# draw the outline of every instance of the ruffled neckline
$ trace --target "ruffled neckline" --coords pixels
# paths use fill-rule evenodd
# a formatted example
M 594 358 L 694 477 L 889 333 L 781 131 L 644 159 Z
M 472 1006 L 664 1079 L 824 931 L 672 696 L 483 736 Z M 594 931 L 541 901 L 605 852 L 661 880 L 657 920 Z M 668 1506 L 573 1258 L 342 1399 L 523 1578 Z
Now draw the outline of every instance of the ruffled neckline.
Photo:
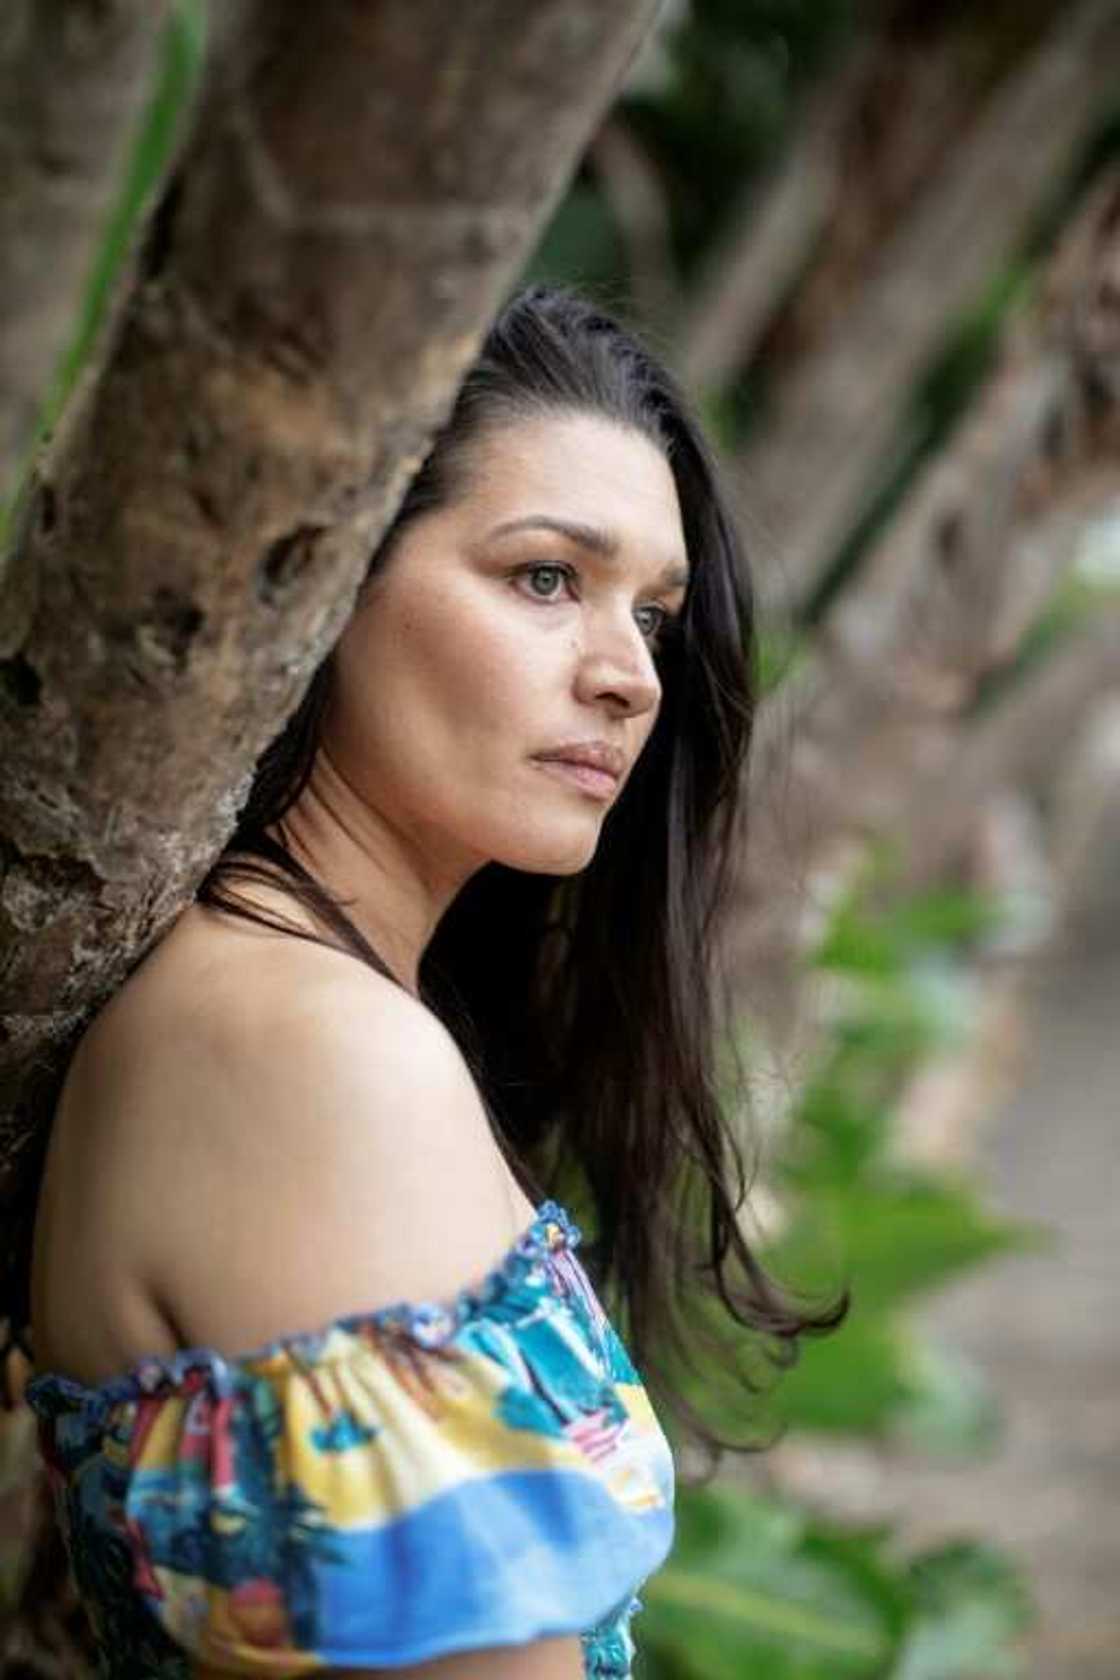
M 199 1373 L 219 1394 L 231 1392 L 237 1369 L 262 1365 L 286 1355 L 301 1363 L 313 1358 L 334 1331 L 354 1332 L 370 1326 L 384 1333 L 406 1336 L 425 1348 L 439 1348 L 453 1339 L 470 1319 L 524 1286 L 532 1270 L 557 1249 L 575 1250 L 583 1237 L 580 1228 L 560 1203 L 550 1198 L 539 1204 L 532 1220 L 480 1282 L 465 1287 L 443 1300 L 399 1302 L 334 1318 L 313 1329 L 280 1335 L 249 1352 L 229 1357 L 208 1346 L 179 1349 L 172 1355 L 152 1355 L 141 1358 L 120 1375 L 91 1386 L 58 1372 L 39 1372 L 28 1381 L 23 1395 L 33 1410 L 47 1414 L 60 1407 L 99 1413 L 120 1402 L 181 1388 L 189 1374 Z

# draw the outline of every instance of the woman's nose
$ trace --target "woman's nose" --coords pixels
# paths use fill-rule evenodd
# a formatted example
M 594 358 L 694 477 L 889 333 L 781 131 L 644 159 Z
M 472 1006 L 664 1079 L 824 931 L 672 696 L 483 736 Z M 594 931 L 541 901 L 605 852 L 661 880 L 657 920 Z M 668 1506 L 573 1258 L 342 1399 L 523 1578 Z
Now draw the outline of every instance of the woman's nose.
M 576 682 L 576 697 L 586 704 L 610 704 L 624 715 L 639 715 L 656 706 L 661 698 L 661 686 L 649 646 L 631 617 L 626 627 L 604 626 L 588 641 L 579 664 Z

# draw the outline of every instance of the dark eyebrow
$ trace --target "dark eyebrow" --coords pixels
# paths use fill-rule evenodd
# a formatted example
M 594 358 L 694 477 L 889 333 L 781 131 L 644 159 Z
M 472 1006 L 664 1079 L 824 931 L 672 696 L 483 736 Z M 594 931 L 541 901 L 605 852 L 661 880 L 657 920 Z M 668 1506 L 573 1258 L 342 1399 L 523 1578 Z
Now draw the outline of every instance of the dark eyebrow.
M 489 540 L 531 528 L 550 530 L 605 560 L 613 559 L 618 555 L 618 541 L 606 531 L 579 521 L 574 521 L 542 514 L 526 516 L 501 522 L 488 533 Z M 685 588 L 689 581 L 689 569 L 684 563 L 670 562 L 656 582 L 656 586 L 662 588 Z

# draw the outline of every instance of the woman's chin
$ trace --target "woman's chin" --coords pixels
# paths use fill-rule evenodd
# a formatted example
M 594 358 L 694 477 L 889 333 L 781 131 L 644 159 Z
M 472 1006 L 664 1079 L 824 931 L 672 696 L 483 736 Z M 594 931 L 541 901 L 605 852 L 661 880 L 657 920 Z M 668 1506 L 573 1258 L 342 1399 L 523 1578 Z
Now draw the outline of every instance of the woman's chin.
M 495 852 L 495 860 L 511 868 L 527 873 L 564 876 L 577 874 L 587 867 L 593 859 L 599 840 L 600 824 L 583 826 L 582 832 L 575 834 L 522 837 Z

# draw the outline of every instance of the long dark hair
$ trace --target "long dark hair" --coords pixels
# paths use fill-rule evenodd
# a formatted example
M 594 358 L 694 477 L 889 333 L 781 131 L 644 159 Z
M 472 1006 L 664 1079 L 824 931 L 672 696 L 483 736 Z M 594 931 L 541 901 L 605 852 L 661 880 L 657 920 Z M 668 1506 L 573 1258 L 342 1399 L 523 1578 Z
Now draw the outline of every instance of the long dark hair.
M 560 879 L 490 864 L 464 887 L 436 929 L 420 968 L 421 993 L 455 1032 L 475 1071 L 501 1147 L 517 1178 L 570 1204 L 585 1232 L 584 1258 L 655 1398 L 663 1400 L 712 1459 L 741 1445 L 708 1428 L 692 1398 L 710 1378 L 713 1351 L 722 1366 L 748 1339 L 726 1322 L 750 1329 L 753 1356 L 737 1363 L 743 1384 L 757 1387 L 760 1363 L 789 1364 L 800 1334 L 839 1323 L 846 1301 L 801 1309 L 764 1273 L 744 1238 L 737 1215 L 746 1194 L 742 1155 L 715 1080 L 720 1028 L 712 954 L 734 846 L 743 842 L 740 799 L 754 713 L 754 620 L 748 574 L 709 448 L 670 376 L 636 337 L 586 298 L 565 289 L 536 286 L 516 294 L 493 323 L 448 419 L 369 566 L 373 578 L 410 521 L 463 493 L 480 435 L 531 414 L 589 412 L 640 430 L 664 453 L 675 480 L 691 572 L 682 621 L 659 659 L 663 698 L 658 721 L 622 797 L 606 818 L 594 859 L 578 876 Z M 285 849 L 282 817 L 308 781 L 332 673 L 328 658 L 286 728 L 263 756 L 237 830 L 197 893 L 203 903 L 260 919 L 236 894 L 236 879 L 283 872 L 296 895 L 340 943 L 385 974 L 385 965 L 338 904 Z M 722 1304 L 722 1342 L 711 1303 Z
M 635 336 L 584 296 L 540 285 L 513 296 L 488 333 L 447 420 L 369 566 L 372 579 L 411 520 L 452 500 L 468 487 L 472 453 L 484 432 L 541 413 L 592 413 L 640 430 L 664 453 L 675 480 L 691 573 L 682 619 L 658 657 L 663 695 L 659 718 L 623 795 L 604 822 L 594 859 L 579 875 L 559 879 L 489 864 L 462 889 L 436 930 L 420 966 L 420 993 L 455 1033 L 476 1075 L 500 1147 L 521 1185 L 564 1201 L 584 1230 L 583 1258 L 655 1400 L 663 1401 L 712 1460 L 742 1445 L 710 1429 L 693 1401 L 711 1380 L 713 1350 L 725 1372 L 739 1349 L 741 1386 L 757 1387 L 761 1368 L 791 1362 L 799 1334 L 837 1324 L 847 1302 L 801 1308 L 764 1273 L 743 1236 L 737 1215 L 745 1197 L 744 1162 L 715 1077 L 721 1026 L 712 953 L 734 845 L 742 843 L 740 796 L 755 707 L 753 602 L 740 546 L 706 442 L 669 375 Z M 238 883 L 281 878 L 334 942 L 385 974 L 386 966 L 334 897 L 299 863 L 285 844 L 283 819 L 310 775 L 333 672 L 328 656 L 283 732 L 263 754 L 235 832 L 197 891 L 199 902 L 316 938 L 244 900 Z

